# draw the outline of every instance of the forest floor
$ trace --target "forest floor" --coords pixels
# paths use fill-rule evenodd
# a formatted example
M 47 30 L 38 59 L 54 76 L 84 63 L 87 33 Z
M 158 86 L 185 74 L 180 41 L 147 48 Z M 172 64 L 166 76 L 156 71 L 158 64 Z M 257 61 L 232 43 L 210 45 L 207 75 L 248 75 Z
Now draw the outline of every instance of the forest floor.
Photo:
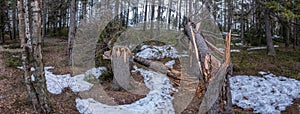
M 276 55 L 274 56 L 270 56 L 266 54 L 266 49 L 250 50 L 248 50 L 252 47 L 240 46 L 232 46 L 233 50 L 239 50 L 239 52 L 231 52 L 232 62 L 234 66 L 233 69 L 233 76 L 239 75 L 260 76 L 261 76 L 258 72 L 262 71 L 265 72 L 269 72 L 278 76 L 282 76 L 295 79 L 300 81 L 300 50 L 299 48 L 293 49 L 292 47 L 286 48 L 285 49 L 284 44 L 279 43 L 279 47 L 277 48 L 276 49 Z M 300 98 L 294 100 L 292 105 L 288 106 L 285 111 L 282 111 L 282 113 L 289 114 L 299 114 L 300 112 Z M 254 110 L 250 109 L 242 109 L 236 106 L 234 106 L 236 112 L 241 113 L 250 113 Z
M 0 107 L 0 113 L 34 113 L 33 108 L 28 99 L 26 88 L 23 82 L 22 71 L 16 68 L 17 66 L 21 66 L 20 56 L 21 57 L 18 41 L 9 41 L 6 46 L 0 46 Z M 232 61 L 234 65 L 234 70 L 233 75 L 258 75 L 259 71 L 271 72 L 277 75 L 281 75 L 300 80 L 300 49 L 295 50 L 290 48 L 277 48 L 277 56 L 267 56 L 265 50 L 248 51 L 243 47 L 233 47 L 235 48 L 245 50 L 238 53 L 232 53 Z M 45 66 L 55 66 L 55 69 L 51 70 L 54 74 L 65 74 L 72 73 L 71 68 L 67 64 L 67 39 L 61 38 L 45 38 L 44 53 L 44 60 Z M 76 107 L 75 98 L 80 97 L 78 94 L 74 94 L 70 89 L 65 89 L 62 94 L 57 95 L 49 94 L 49 100 L 55 113 L 70 113 L 74 114 L 78 113 Z M 126 104 L 130 103 L 139 99 L 144 96 L 130 97 L 131 93 L 121 92 L 116 92 L 110 91 L 109 94 L 114 97 L 118 104 Z M 299 113 L 300 107 L 300 99 L 296 99 L 293 105 L 289 106 L 284 113 Z M 250 109 L 242 109 L 236 106 L 234 106 L 237 113 L 250 113 L 253 111 Z M 106 86 L 110 86 L 107 83 Z
M 21 70 L 16 68 L 21 65 L 21 55 L 19 45 L 19 41 L 10 41 L 4 46 L 0 45 L 0 87 L 0 113 L 6 113 L 4 114 L 13 113 L 25 113 L 34 114 L 33 108 L 29 101 Z M 55 74 L 72 74 L 71 68 L 68 64 L 67 57 L 67 39 L 61 38 L 46 38 L 43 49 L 43 58 L 44 66 L 56 66 L 51 72 Z M 76 107 L 75 99 L 83 97 L 73 92 L 68 88 L 58 95 L 48 94 L 50 99 L 49 100 L 54 112 L 52 113 L 63 113 L 74 114 L 79 113 Z M 129 104 L 142 98 L 146 96 L 143 95 L 134 95 L 129 92 L 123 91 L 114 91 L 109 89 L 105 89 L 106 93 L 113 98 L 116 103 L 121 104 Z M 111 79 L 106 82 L 102 82 L 103 88 L 109 88 Z M 139 81 L 142 81 L 143 79 L 134 78 Z

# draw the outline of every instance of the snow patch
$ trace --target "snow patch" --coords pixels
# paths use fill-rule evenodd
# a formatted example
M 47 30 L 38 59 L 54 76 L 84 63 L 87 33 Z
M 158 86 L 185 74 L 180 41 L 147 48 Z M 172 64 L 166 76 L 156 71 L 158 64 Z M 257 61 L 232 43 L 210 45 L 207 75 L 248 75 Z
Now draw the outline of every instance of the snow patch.
M 232 96 L 232 103 L 240 107 L 245 108 L 253 108 L 256 114 L 257 113 L 261 113 L 265 114 L 274 113 L 280 113 L 280 111 L 282 111 L 286 109 L 286 107 L 292 104 L 293 99 L 298 98 L 300 98 L 300 81 L 293 79 L 280 76 L 275 76 L 274 74 L 267 72 L 258 72 L 264 76 L 262 77 L 252 76 L 248 76 L 244 75 L 231 77 L 230 80 L 230 84 Z
M 165 63 L 165 65 L 169 67 L 173 68 L 173 65 L 176 63 L 175 60 L 172 60 Z
M 230 52 L 241 52 L 241 50 L 237 49 L 231 49 Z M 225 52 L 225 49 L 223 48 L 218 48 L 220 51 Z
M 267 49 L 267 47 L 265 46 L 261 46 L 263 47 L 255 47 L 249 48 L 246 50 L 250 51 L 255 50 Z M 274 45 L 275 48 L 279 47 L 279 45 Z
M 48 70 L 55 68 L 53 67 L 45 67 L 45 72 L 47 88 L 50 93 L 55 94 L 61 94 L 64 88 L 70 87 L 73 92 L 79 92 L 88 90 L 94 85 L 84 80 L 84 77 L 88 75 L 92 75 L 96 77 L 97 78 L 103 73 L 101 72 L 107 69 L 103 67 L 95 68 L 89 70 L 83 74 L 77 75 L 73 77 L 72 78 L 70 74 L 60 75 L 58 75 L 54 74 Z
M 135 55 L 142 58 L 151 59 L 160 59 L 169 57 L 172 58 L 177 58 L 179 57 L 177 50 L 173 47 L 169 45 L 159 46 L 153 46 L 147 45 L 143 45 L 141 48 L 142 51 L 139 52 Z
M 155 72 L 137 68 L 138 67 L 134 66 L 134 70 L 131 72 L 140 72 L 142 76 L 143 74 L 145 84 L 150 90 L 146 97 L 139 100 L 131 104 L 114 106 L 109 106 L 96 101 L 95 100 L 91 98 L 87 99 L 76 99 L 76 106 L 79 112 L 81 113 L 102 114 L 100 113 L 113 114 L 127 113 L 134 114 L 156 114 L 160 113 L 167 114 L 174 114 L 175 112 L 173 107 L 172 102 L 173 97 L 169 94 L 171 93 L 169 92 L 176 91 L 173 87 L 169 80 L 165 75 L 161 74 Z
M 230 52 L 241 52 L 241 50 L 237 49 L 234 49 L 230 50 Z
M 236 46 L 244 46 L 245 44 L 241 42 L 239 43 L 235 43 Z

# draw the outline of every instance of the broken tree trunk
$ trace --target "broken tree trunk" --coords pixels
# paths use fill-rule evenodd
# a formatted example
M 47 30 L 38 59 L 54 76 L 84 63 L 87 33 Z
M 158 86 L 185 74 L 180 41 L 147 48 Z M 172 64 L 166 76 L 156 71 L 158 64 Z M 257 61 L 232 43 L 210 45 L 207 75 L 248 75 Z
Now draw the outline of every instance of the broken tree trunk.
M 127 47 L 119 46 L 117 47 L 113 47 L 111 59 L 112 59 L 112 63 L 113 73 L 114 73 L 112 89 L 116 90 L 120 90 L 121 88 L 121 87 L 127 90 L 132 88 L 132 85 L 130 85 L 130 75 L 131 77 L 130 69 L 130 65 L 129 63 L 131 52 Z
M 203 78 L 204 82 L 208 82 L 210 78 L 210 74 L 211 70 L 210 61 L 211 63 L 210 56 L 211 56 L 210 53 L 211 53 L 206 42 L 204 38 L 201 34 L 196 31 L 195 26 L 190 22 L 189 21 L 185 27 L 187 33 L 189 37 L 188 37 L 191 42 L 192 42 L 192 46 L 195 51 L 195 53 L 198 59 L 199 65 L 200 70 L 203 75 L 202 80 Z
M 198 59 L 198 65 L 202 76 L 200 76 L 198 86 L 196 91 L 196 95 L 189 105 L 187 107 L 183 113 L 190 113 L 190 112 L 194 113 L 198 112 L 199 114 L 206 113 L 232 113 L 231 102 L 231 97 L 228 79 L 227 74 L 230 61 L 230 36 L 226 39 L 227 44 L 225 57 L 224 57 L 226 62 L 221 65 L 217 69 L 212 69 L 212 56 L 210 50 L 214 52 L 219 53 L 220 52 L 216 51 L 214 46 L 210 45 L 200 33 L 196 30 L 195 26 L 190 22 L 188 22 L 185 27 L 185 30 L 191 43 L 196 55 Z

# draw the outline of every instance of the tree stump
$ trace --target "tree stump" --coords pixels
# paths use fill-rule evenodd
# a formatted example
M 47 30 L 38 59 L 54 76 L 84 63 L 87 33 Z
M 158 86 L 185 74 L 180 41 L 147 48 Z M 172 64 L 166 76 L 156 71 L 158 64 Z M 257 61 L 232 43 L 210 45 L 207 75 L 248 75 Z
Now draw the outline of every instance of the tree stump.
M 117 47 L 113 47 L 112 56 L 111 56 L 113 72 L 114 74 L 113 80 L 112 89 L 116 90 L 120 90 L 122 88 L 128 90 L 129 90 L 133 87 L 132 86 L 130 83 L 131 76 L 130 69 L 130 62 L 129 62 L 131 55 L 131 51 L 127 47 L 121 46 L 115 46 Z

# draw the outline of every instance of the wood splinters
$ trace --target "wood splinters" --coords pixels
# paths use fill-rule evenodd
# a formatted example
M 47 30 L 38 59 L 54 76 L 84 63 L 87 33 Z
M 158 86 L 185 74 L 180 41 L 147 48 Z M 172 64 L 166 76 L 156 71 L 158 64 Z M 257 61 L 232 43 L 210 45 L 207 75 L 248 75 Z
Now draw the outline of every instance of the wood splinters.
M 116 51 L 115 49 L 117 57 L 120 57 L 120 49 L 118 48 L 116 48 Z
M 124 64 L 126 64 L 126 56 L 127 52 L 125 48 L 123 48 L 124 58 Z

